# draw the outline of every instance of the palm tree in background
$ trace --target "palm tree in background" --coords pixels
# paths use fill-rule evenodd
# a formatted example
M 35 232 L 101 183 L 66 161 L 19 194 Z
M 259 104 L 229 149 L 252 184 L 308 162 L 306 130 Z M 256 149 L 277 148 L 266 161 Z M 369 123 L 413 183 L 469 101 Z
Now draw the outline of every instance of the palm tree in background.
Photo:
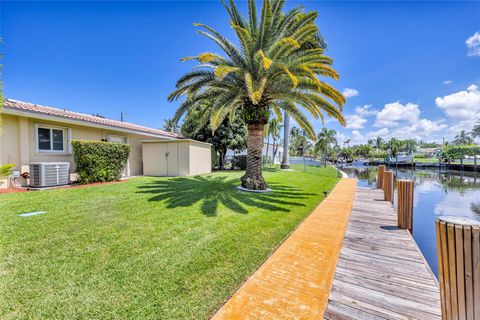
M 465 131 L 466 130 L 461 130 L 455 137 L 453 143 L 456 145 L 468 145 L 473 143 L 474 141 L 470 134 Z
M 418 141 L 415 139 L 408 139 L 403 141 L 404 143 L 404 147 L 405 151 L 409 154 L 411 154 L 416 151 L 418 145 Z
M 324 50 L 319 47 L 311 48 L 310 44 L 318 42 L 319 31 L 314 22 L 318 15 L 317 12 L 304 12 L 299 8 L 295 8 L 283 14 L 285 0 L 264 0 L 260 15 L 257 16 L 255 0 L 248 0 L 248 21 L 240 14 L 233 0 L 224 4 L 231 19 L 230 23 L 238 39 L 240 48 L 209 26 L 202 24 L 194 24 L 202 29 L 197 32 L 213 41 L 223 50 L 223 55 L 206 52 L 183 60 L 197 60 L 200 64 L 194 70 L 186 74 L 177 81 L 176 89 L 169 97 L 170 101 L 185 97 L 173 118 L 175 123 L 187 112 L 203 101 L 214 98 L 214 102 L 204 115 L 205 123 L 209 120 L 213 130 L 228 116 L 233 118 L 238 110 L 248 127 L 247 162 L 246 174 L 241 178 L 243 188 L 259 190 L 267 189 L 267 185 L 262 175 L 263 131 L 272 111 L 280 119 L 283 110 L 298 123 L 313 140 L 316 134 L 304 112 L 305 110 L 316 119 L 323 119 L 325 114 L 338 120 L 341 124 L 345 125 L 342 108 L 346 98 L 337 90 L 317 77 L 322 76 L 338 80 L 338 74 L 331 66 L 334 60 L 324 55 Z
M 398 153 L 400 152 L 402 145 L 401 141 L 394 137 L 392 137 L 387 143 L 389 153 L 391 157 L 395 157 L 395 163 L 397 166 L 398 160 Z
M 317 143 L 316 144 L 318 148 L 318 149 L 323 151 L 324 165 L 325 166 L 326 166 L 327 158 L 327 151 L 330 144 L 335 142 L 336 140 L 335 135 L 336 137 L 336 131 L 332 129 L 328 129 L 324 126 L 318 135 Z
M 178 133 L 179 129 L 179 128 L 176 122 L 172 119 L 165 119 L 164 122 L 163 126 L 163 130 L 167 131 L 168 132 L 174 133 Z
M 375 140 L 375 145 L 377 152 L 381 149 L 383 142 L 384 142 L 382 137 L 378 136 Z
M 479 119 L 473 128 L 471 134 L 473 138 L 479 138 L 480 136 L 480 121 Z
M 280 132 L 283 125 L 280 125 L 279 121 L 275 118 L 271 118 L 268 124 L 268 129 L 269 133 L 272 138 L 273 142 L 272 146 L 273 148 L 273 152 L 272 163 L 274 163 L 275 157 L 278 150 L 278 147 L 277 142 L 280 138 Z
M 344 140 L 344 145 L 348 146 L 347 147 L 348 149 L 349 145 L 350 141 L 351 143 L 351 138 L 348 138 Z

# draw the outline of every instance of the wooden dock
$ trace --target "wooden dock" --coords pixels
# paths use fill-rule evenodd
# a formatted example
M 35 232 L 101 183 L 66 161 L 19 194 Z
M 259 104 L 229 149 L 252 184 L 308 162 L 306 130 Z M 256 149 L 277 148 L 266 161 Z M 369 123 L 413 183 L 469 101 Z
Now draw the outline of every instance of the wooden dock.
M 324 314 L 324 319 L 358 320 L 363 319 L 441 319 L 440 298 L 439 289 L 435 278 L 413 238 L 408 231 L 397 228 L 396 214 L 391 203 L 383 200 L 383 191 L 377 189 L 357 188 L 356 196 L 337 266 L 327 308 Z

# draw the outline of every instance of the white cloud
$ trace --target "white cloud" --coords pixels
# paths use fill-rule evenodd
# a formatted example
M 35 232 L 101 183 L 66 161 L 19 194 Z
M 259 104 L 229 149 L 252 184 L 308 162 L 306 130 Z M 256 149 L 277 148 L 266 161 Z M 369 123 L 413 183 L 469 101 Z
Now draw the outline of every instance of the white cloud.
M 375 126 L 378 127 L 396 127 L 400 125 L 400 122 L 406 122 L 410 124 L 414 124 L 417 121 L 420 114 L 419 106 L 417 104 L 409 103 L 403 105 L 398 101 L 393 103 L 385 104 L 384 108 L 381 111 L 377 113 L 376 117 Z
M 468 56 L 480 56 L 480 32 L 476 32 L 473 36 L 469 37 L 465 42 L 467 46 L 468 50 Z
M 401 128 L 397 128 L 392 134 L 392 136 L 396 136 L 403 139 L 407 138 L 411 138 L 424 139 L 432 140 L 434 134 L 438 133 L 444 130 L 448 127 L 444 122 L 444 120 L 437 121 L 433 121 L 428 119 L 418 119 L 416 122 L 409 126 L 406 126 Z
M 452 84 L 454 82 L 451 80 L 446 80 L 442 82 L 444 85 L 448 85 L 447 86 Z
M 455 126 L 461 125 L 461 129 L 470 130 L 480 114 L 480 91 L 478 87 L 472 84 L 468 87 L 466 91 L 461 91 L 442 97 L 437 97 L 435 100 L 436 105 L 445 112 L 448 117 L 456 121 Z
M 366 143 L 367 142 L 364 136 L 357 130 L 353 130 L 352 132 L 351 145 L 358 144 Z
M 382 137 L 388 136 L 389 134 L 390 133 L 388 128 L 383 128 L 376 131 L 372 131 L 366 134 L 369 139 L 371 138 L 375 138 L 379 136 Z
M 365 116 L 376 115 L 378 112 L 378 110 L 372 109 L 370 108 L 373 106 L 369 105 L 365 105 L 363 106 L 358 106 L 355 108 L 355 112 L 359 115 Z
M 399 102 L 395 102 L 393 103 L 385 104 L 384 108 L 377 113 L 375 124 L 380 130 L 371 132 L 366 134 L 369 138 L 380 136 L 384 138 L 397 137 L 401 139 L 413 138 L 420 139 L 426 139 L 430 140 L 434 139 L 436 134 L 447 128 L 445 120 L 441 119 L 436 121 L 420 117 L 420 109 L 418 104 L 408 103 L 404 105 Z
M 351 88 L 345 88 L 342 93 L 347 98 L 349 98 L 354 97 L 359 95 L 359 91 L 355 89 Z
M 361 129 L 363 128 L 367 121 L 368 120 L 359 115 L 347 115 L 346 118 L 347 123 L 346 128 L 349 129 Z

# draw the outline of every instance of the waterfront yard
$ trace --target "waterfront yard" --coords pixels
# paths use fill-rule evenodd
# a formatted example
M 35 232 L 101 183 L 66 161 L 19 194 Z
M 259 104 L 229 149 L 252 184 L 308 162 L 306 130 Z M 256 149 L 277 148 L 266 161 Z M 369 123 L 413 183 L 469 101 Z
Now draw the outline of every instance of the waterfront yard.
M 187 178 L 166 178 L 138 177 L 127 182 L 87 187 L 0 195 L 0 296 L 0 318 L 5 319 L 114 319 L 150 319 L 207 319 L 267 257 L 276 247 L 323 198 L 323 192 L 331 190 L 338 180 L 335 168 L 308 168 L 305 173 L 302 166 L 293 171 L 280 171 L 272 168 L 263 174 L 274 191 L 266 194 L 245 193 L 235 190 L 242 172 L 223 172 Z M 46 210 L 45 214 L 20 218 L 20 213 Z

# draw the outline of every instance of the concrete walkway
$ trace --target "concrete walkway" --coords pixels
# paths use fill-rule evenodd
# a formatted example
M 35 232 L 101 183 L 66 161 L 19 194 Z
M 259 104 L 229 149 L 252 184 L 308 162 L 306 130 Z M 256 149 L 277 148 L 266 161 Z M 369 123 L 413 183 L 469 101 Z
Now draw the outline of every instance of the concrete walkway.
M 356 192 L 356 181 L 352 179 L 341 179 L 329 195 L 304 221 L 248 280 L 237 291 L 211 319 L 321 319 L 326 308 L 338 258 L 342 245 L 345 233 Z

